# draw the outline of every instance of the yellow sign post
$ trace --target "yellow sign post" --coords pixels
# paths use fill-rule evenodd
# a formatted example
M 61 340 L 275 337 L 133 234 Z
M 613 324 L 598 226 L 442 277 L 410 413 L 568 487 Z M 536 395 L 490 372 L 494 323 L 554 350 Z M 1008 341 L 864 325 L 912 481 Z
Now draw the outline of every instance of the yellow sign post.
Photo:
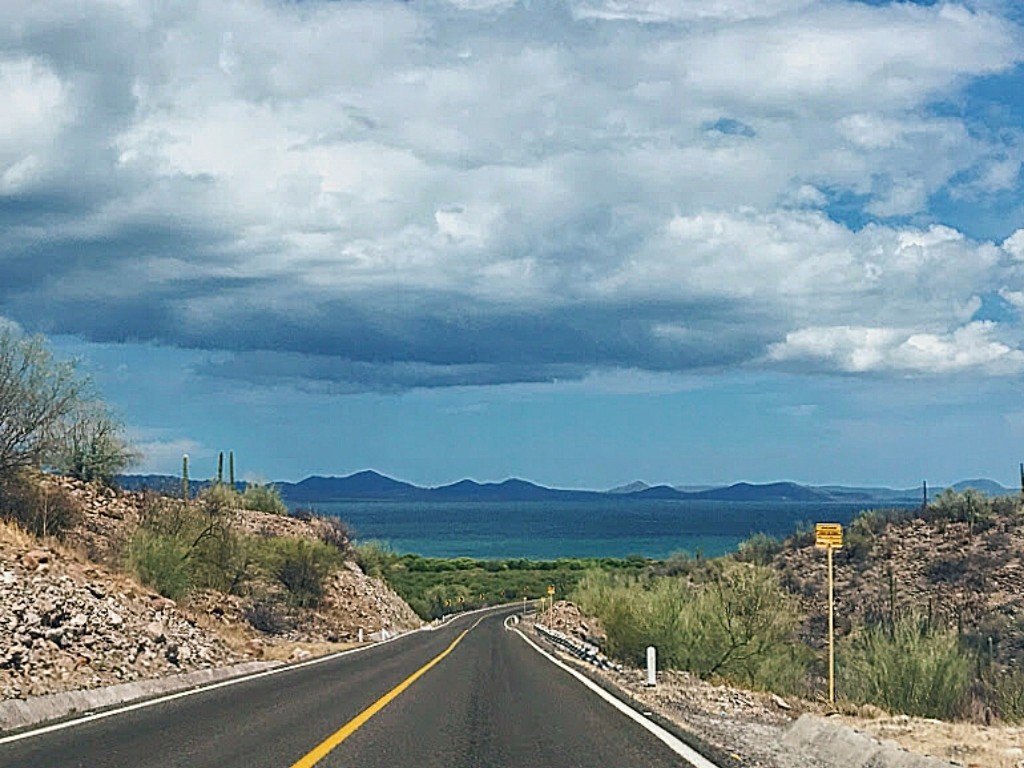
M 547 588 L 548 601 L 549 607 L 548 619 L 549 623 L 553 622 L 554 618 L 553 611 L 553 603 L 554 599 L 555 589 L 554 585 L 549 585 Z
M 843 546 L 843 532 L 842 525 L 837 523 L 818 523 L 815 527 L 815 546 L 826 549 L 827 557 L 828 581 L 828 629 L 829 671 L 828 696 L 830 704 L 835 704 L 835 664 L 834 641 L 834 584 L 833 551 Z

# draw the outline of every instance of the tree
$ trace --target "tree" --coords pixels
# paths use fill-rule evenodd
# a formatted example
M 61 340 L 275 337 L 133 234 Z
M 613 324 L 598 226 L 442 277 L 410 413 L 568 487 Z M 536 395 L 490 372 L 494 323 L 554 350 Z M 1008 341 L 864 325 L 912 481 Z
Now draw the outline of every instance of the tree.
M 56 361 L 42 336 L 28 337 L 4 329 L 0 334 L 0 480 L 18 475 L 25 469 L 47 465 L 81 480 L 107 482 L 136 459 L 136 455 L 123 436 L 123 427 L 104 403 L 94 397 L 90 381 L 79 372 L 74 361 Z
M 42 337 L 25 337 L 10 330 L 0 331 L 0 477 L 11 476 L 21 470 L 51 461 L 59 451 L 62 435 L 69 419 L 81 402 L 87 383 L 78 373 L 74 362 L 56 362 Z
M 53 465 L 59 471 L 83 481 L 110 483 L 116 474 L 136 461 L 139 457 L 123 437 L 123 427 L 103 402 L 95 401 L 76 404 L 65 420 L 61 432 L 59 449 Z

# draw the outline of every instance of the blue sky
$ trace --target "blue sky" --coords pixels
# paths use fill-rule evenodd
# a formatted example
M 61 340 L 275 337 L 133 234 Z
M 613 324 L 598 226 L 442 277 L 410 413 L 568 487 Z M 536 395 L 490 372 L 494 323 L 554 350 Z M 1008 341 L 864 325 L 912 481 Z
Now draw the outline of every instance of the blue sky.
M 235 449 L 245 474 L 278 480 L 371 467 L 419 483 L 521 476 L 558 486 L 601 487 L 637 479 L 680 483 L 780 480 L 908 485 L 982 475 L 1012 483 L 1021 456 L 1024 281 L 1024 18 L 1015 2 L 865 3 L 836 0 L 633 0 L 239 3 L 197 2 L 168 6 L 126 2 L 5 4 L 0 47 L 0 319 L 51 336 L 61 352 L 80 357 L 146 454 L 141 470 L 176 472 L 183 451 L 212 467 L 217 449 Z

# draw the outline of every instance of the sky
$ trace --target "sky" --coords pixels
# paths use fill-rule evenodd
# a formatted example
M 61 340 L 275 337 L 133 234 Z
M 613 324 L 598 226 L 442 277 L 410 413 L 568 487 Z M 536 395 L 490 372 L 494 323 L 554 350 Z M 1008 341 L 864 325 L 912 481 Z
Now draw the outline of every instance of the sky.
M 244 476 L 284 480 L 372 468 L 421 484 L 524 477 L 553 486 L 603 488 L 638 479 L 676 484 L 779 480 L 909 486 L 983 476 L 1012 484 L 1024 452 L 1024 11 L 1013 1 L 892 3 L 837 0 L 466 0 L 321 2 L 62 0 L 44 3 L 0 2 L 0 323 L 49 336 L 60 354 L 79 358 L 145 455 L 137 471 L 174 473 L 186 451 L 198 477 L 220 450 L 234 450 Z

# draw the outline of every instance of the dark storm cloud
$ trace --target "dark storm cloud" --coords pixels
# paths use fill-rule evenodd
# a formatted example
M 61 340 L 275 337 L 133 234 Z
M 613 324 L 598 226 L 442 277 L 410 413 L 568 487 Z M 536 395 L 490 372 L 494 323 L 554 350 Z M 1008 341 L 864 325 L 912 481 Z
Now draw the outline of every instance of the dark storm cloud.
M 1005 18 L 952 5 L 930 8 L 806 0 L 664 3 L 653 0 L 578 0 L 534 6 L 509 2 L 184 4 L 0 3 L 0 154 L 0 313 L 31 329 L 107 342 L 142 341 L 229 354 L 202 369 L 208 375 L 359 391 L 580 379 L 593 370 L 622 369 L 680 372 L 758 364 L 845 371 L 979 369 L 997 373 L 1018 370 L 1019 318 L 974 323 L 980 295 L 1024 296 L 1021 238 L 986 244 L 931 222 L 928 199 L 970 181 L 970 195 L 1015 190 L 1024 144 L 1018 126 L 980 135 L 930 107 L 972 78 L 1010 71 L 1022 58 L 1020 29 Z M 855 195 L 874 224 L 855 231 L 827 213 L 829 196 Z

